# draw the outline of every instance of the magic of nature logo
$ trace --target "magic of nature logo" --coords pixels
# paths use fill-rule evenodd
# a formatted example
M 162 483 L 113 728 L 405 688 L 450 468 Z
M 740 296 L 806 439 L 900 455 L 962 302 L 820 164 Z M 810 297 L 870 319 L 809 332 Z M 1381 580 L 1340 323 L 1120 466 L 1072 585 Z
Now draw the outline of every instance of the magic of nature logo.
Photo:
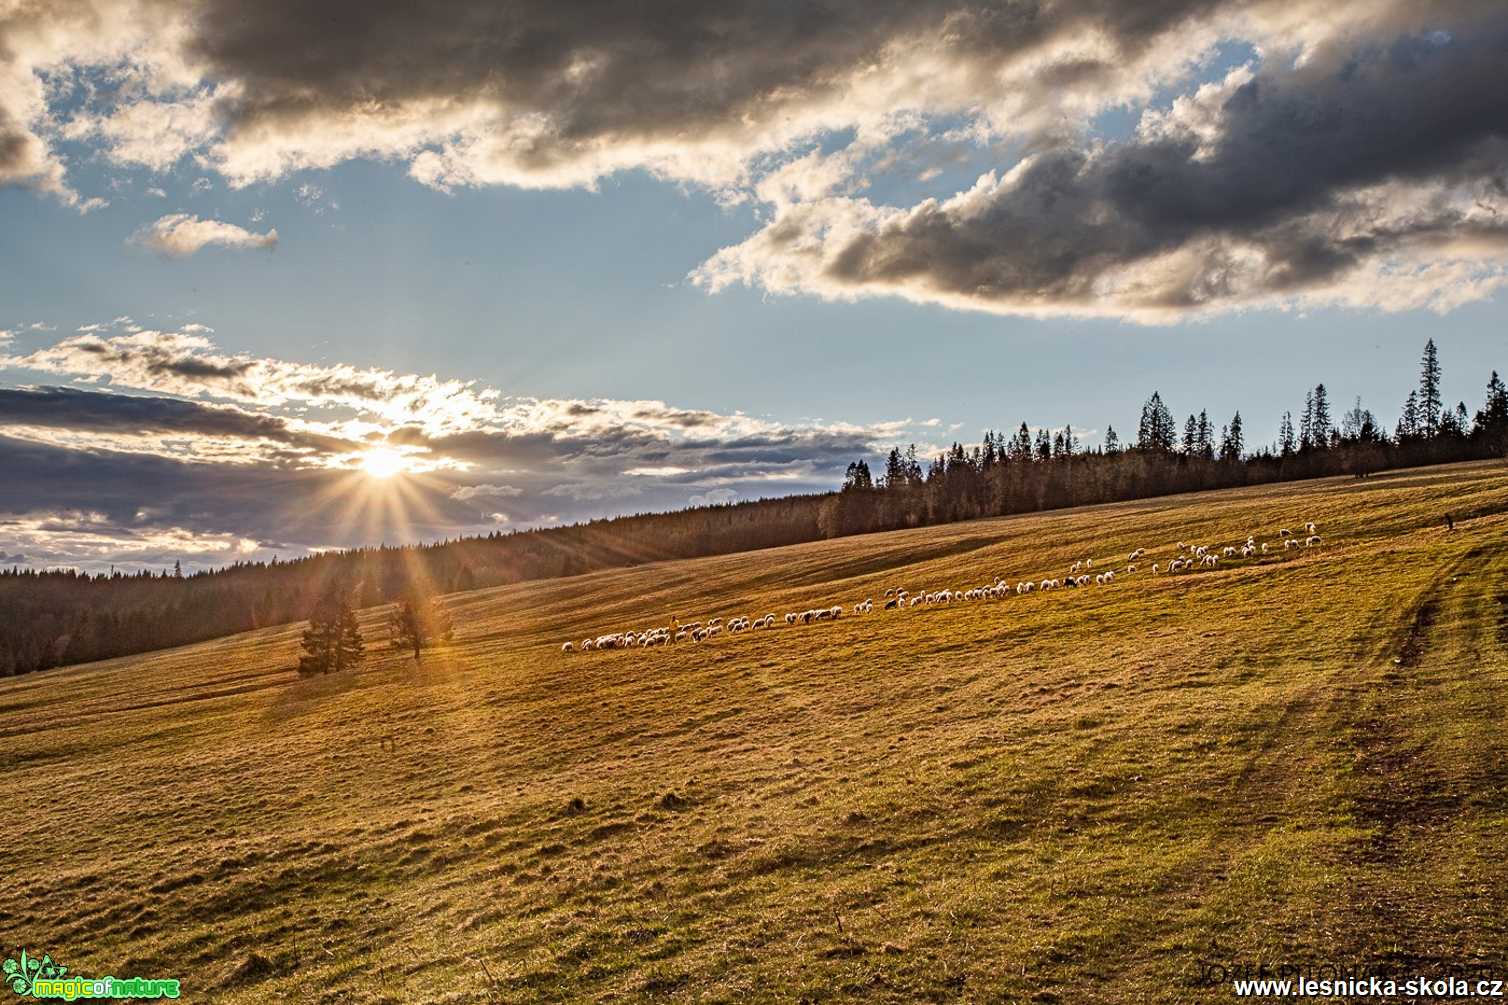
M 8 956 L 0 965 L 0 981 L 11 991 L 18 995 L 35 999 L 58 999 L 69 1001 L 84 999 L 130 999 L 177 998 L 181 995 L 179 979 L 149 978 L 83 977 L 69 974 L 69 968 L 46 954 L 37 959 L 22 947 L 15 956 Z

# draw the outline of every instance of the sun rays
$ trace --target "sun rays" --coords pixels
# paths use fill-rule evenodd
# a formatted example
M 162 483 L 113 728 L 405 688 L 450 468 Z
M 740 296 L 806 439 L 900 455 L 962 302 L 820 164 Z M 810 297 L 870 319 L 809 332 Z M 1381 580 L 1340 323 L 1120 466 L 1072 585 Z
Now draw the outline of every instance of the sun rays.
M 380 480 L 390 479 L 395 475 L 409 472 L 411 468 L 409 461 L 400 452 L 387 448 L 374 448 L 366 452 L 360 459 L 360 468 L 365 474 Z

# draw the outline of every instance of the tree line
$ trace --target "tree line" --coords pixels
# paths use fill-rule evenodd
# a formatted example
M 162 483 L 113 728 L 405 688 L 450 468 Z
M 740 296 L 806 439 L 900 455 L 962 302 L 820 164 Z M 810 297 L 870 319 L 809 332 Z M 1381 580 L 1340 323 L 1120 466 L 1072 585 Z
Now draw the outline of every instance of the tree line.
M 892 450 L 871 469 L 868 458 L 851 463 L 840 490 L 595 520 L 569 526 L 491 534 L 414 546 L 365 548 L 286 561 L 242 562 L 211 571 L 91 575 L 72 570 L 46 571 L 19 569 L 0 571 L 0 676 L 133 654 L 306 619 L 337 591 L 347 606 L 368 607 L 423 596 L 585 573 L 605 568 L 760 549 L 840 536 L 1175 493 L 1343 474 L 1362 476 L 1385 469 L 1503 456 L 1508 449 L 1508 391 L 1495 371 L 1476 412 L 1441 401 L 1439 355 L 1432 339 L 1425 347 L 1418 386 L 1411 391 L 1391 432 L 1358 400 L 1337 419 L 1325 384 L 1308 390 L 1299 418 L 1285 411 L 1276 444 L 1249 450 L 1240 412 L 1217 425 L 1204 409 L 1179 422 L 1156 391 L 1142 407 L 1134 442 L 1124 443 L 1110 426 L 1101 445 L 1086 450 L 1073 429 L 1034 428 L 1023 422 L 1010 436 L 992 431 L 970 449 L 960 444 L 924 461 L 914 447 Z

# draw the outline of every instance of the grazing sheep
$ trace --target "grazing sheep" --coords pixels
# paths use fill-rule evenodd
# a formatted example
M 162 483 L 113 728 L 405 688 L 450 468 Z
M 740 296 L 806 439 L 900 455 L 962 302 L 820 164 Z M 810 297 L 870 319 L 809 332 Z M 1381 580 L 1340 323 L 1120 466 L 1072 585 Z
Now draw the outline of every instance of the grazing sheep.
M 574 651 L 574 647 L 572 642 L 567 641 L 562 645 L 561 650 L 562 653 L 569 653 Z
M 1311 534 L 1304 542 L 1304 547 L 1311 547 L 1320 544 L 1321 540 L 1319 536 Z
M 1300 546 L 1299 543 L 1291 537 L 1288 537 L 1284 542 L 1285 550 Z
M 1134 564 L 1128 564 L 1126 571 L 1127 574 L 1135 573 L 1137 570 L 1137 566 Z
M 1287 538 L 1294 536 L 1292 532 L 1289 528 L 1280 528 L 1279 531 L 1280 537 Z
M 883 610 L 898 609 L 899 601 L 895 598 L 891 598 L 884 601 Z
M 1316 532 L 1316 525 L 1313 521 L 1305 523 L 1304 528 L 1309 535 L 1314 536 Z

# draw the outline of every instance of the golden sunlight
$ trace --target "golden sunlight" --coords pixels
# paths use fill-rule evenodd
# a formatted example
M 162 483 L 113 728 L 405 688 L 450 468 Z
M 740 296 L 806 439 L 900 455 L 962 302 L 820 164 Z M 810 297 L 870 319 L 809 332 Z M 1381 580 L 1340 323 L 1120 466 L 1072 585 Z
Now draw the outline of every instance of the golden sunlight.
M 369 476 L 380 479 L 387 479 L 394 475 L 408 470 L 408 465 L 403 455 L 396 451 L 385 448 L 375 448 L 363 454 L 360 460 L 360 467 Z

